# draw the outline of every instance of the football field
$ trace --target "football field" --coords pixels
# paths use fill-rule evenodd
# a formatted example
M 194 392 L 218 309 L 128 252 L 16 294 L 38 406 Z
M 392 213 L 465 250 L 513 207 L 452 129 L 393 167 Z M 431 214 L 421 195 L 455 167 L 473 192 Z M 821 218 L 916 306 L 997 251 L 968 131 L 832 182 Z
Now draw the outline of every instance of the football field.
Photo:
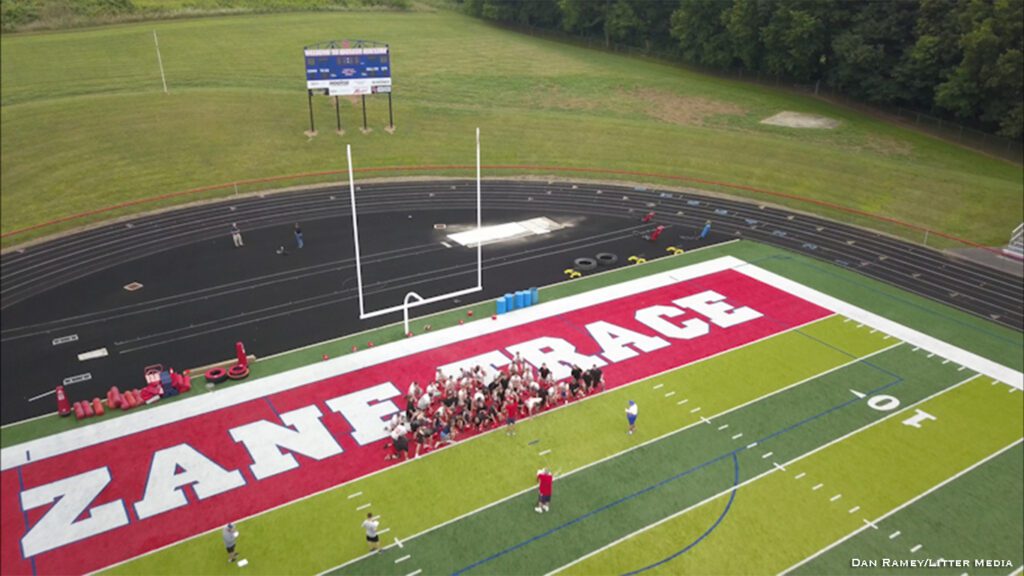
M 846 574 L 1012 574 L 1024 564 L 1022 475 L 1024 419 L 1021 372 L 732 256 L 722 256 L 479 321 L 276 375 L 206 398 L 94 425 L 75 437 L 58 435 L 3 450 L 3 573 L 84 571 L 125 573 L 396 574 Z M 410 380 L 427 381 L 438 366 L 448 373 L 476 363 L 498 370 L 517 352 L 532 363 L 603 365 L 608 390 L 523 420 L 514 436 L 495 430 L 468 436 L 453 445 L 398 465 L 385 463 L 383 420 L 403 405 L 400 395 Z M 544 466 L 557 472 L 550 512 L 537 514 L 535 473 Z M 242 566 L 227 563 L 218 528 L 232 519 L 239 526 Z M 369 555 L 360 523 L 369 513 L 380 517 L 383 551 Z M 631 399 L 641 408 L 636 433 L 629 436 L 623 410 Z

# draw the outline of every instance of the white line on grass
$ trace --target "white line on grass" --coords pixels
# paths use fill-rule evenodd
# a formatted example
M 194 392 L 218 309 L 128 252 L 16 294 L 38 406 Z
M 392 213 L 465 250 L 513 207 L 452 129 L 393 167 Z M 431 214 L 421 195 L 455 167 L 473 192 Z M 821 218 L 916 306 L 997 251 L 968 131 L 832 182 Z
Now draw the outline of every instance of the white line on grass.
M 664 385 L 665 384 L 661 383 L 656 385 L 652 388 L 655 390 L 662 388 Z
M 738 439 L 743 436 L 743 433 L 738 433 L 732 436 L 733 441 L 734 440 Z
M 703 416 L 701 416 L 700 419 L 701 422 L 706 424 L 710 424 L 712 422 Z
M 862 519 L 865 525 L 865 527 L 870 527 L 876 530 L 878 529 L 878 527 L 875 523 L 868 519 Z
M 859 505 L 852 508 L 848 511 L 849 514 L 853 514 L 860 510 L 861 507 Z
M 913 547 L 910 550 L 911 553 L 915 553 L 919 551 L 923 546 L 922 544 L 918 544 Z
M 823 483 L 819 483 L 810 488 L 813 490 L 811 491 L 816 491 L 822 488 L 824 485 Z
M 394 562 L 396 564 L 403 562 L 411 558 L 411 555 L 408 555 L 408 554 L 401 557 L 395 559 Z
M 794 477 L 794 479 L 798 480 L 806 476 L 806 472 L 801 472 Z
M 357 492 L 356 492 L 347 496 L 347 499 L 353 499 L 357 497 L 362 495 L 364 493 L 361 491 Z
M 783 471 L 787 470 L 782 466 L 777 463 L 778 462 L 773 462 L 773 467 L 782 471 Z
M 685 509 L 670 515 L 656 522 L 639 529 L 618 539 L 571 562 L 548 572 L 546 576 L 550 576 L 617 545 L 635 536 L 671 520 L 733 491 L 741 488 L 773 473 L 776 469 L 773 468 L 713 495 Z M 842 436 L 834 439 L 786 462 L 785 465 L 791 465 L 844 440 L 899 415 L 904 415 L 912 409 L 934 398 L 960 387 L 978 376 L 974 375 L 949 387 L 939 391 L 905 407 L 880 418 Z M 856 506 L 848 512 L 853 513 L 860 510 L 860 506 Z M 1001 450 L 1000 453 L 1012 447 L 1012 445 Z M 992 454 L 986 460 L 996 456 Z M 788 570 L 791 570 L 799 565 L 795 565 Z M 1014 445 L 1022 441 L 1018 440 Z M 976 466 L 984 462 L 979 462 Z
M 946 479 L 875 519 L 874 522 L 880 522 L 932 493 L 1020 444 L 1024 439 L 1017 440 Z M 788 568 L 779 574 L 785 574 L 794 570 L 841 544 L 863 531 L 868 526 L 864 526 L 852 532 Z
M 700 411 L 701 409 L 701 407 L 696 407 L 692 409 L 691 408 L 690 413 L 696 413 Z
M 830 502 L 834 502 L 842 498 L 842 494 L 841 493 L 835 495 L 830 498 Z
M 544 456 L 552 452 L 552 450 L 551 449 L 547 449 L 538 453 L 538 456 Z
M 688 401 L 688 399 L 684 399 L 682 400 L 677 402 L 677 405 L 683 405 L 687 403 Z
M 727 429 L 729 426 L 729 424 L 723 424 L 716 429 L 720 431 Z
M 773 452 L 768 452 L 761 456 L 762 459 L 766 459 L 770 457 L 775 453 Z
M 898 530 L 889 535 L 889 539 L 891 540 L 896 538 L 897 537 L 901 534 L 901 531 Z
M 390 530 L 390 528 L 385 528 L 378 531 L 378 535 L 388 533 Z
M 417 576 L 422 573 L 422 569 L 418 569 L 418 570 L 412 572 L 406 575 L 407 576 Z
M 753 443 L 747 445 L 746 449 L 751 449 L 757 446 L 758 444 L 757 442 L 753 442 Z
M 366 509 L 371 507 L 372 503 L 368 503 L 357 507 L 356 510 L 359 511 Z
M 670 391 L 672 392 L 667 392 L 664 396 L 667 398 L 675 395 L 677 393 L 674 391 Z
M 1024 565 L 1023 565 L 1019 567 L 1008 576 L 1021 576 L 1024 572 Z

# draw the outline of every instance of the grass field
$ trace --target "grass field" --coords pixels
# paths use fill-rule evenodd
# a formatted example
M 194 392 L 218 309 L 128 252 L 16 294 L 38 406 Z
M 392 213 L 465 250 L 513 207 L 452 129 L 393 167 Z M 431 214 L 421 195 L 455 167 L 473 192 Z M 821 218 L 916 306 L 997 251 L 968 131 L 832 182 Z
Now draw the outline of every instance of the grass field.
M 637 170 L 725 181 L 812 197 L 927 226 L 984 243 L 1002 243 L 1022 211 L 1021 168 L 810 98 L 705 76 L 660 63 L 602 53 L 507 32 L 449 11 L 422 10 L 403 13 L 323 13 L 225 17 L 125 25 L 67 32 L 3 35 L 0 98 L 2 176 L 0 228 L 4 233 L 80 211 L 188 188 L 283 174 L 344 168 L 342 143 L 354 143 L 360 167 L 471 163 L 474 127 L 482 127 L 485 164 L 528 164 Z M 303 45 L 344 36 L 390 41 L 394 61 L 396 134 L 385 134 L 386 99 L 369 98 L 370 135 L 356 131 L 358 106 L 343 101 L 344 138 L 333 134 L 333 108 L 326 97 L 315 99 L 320 135 L 310 141 L 302 134 L 308 124 L 300 51 Z M 758 124 L 761 119 L 783 110 L 822 114 L 842 120 L 834 131 L 798 131 Z M 170 93 L 163 94 L 153 43 L 153 30 L 158 32 Z M 5 237 L 5 248 L 33 236 Z M 862 223 L 869 221 L 826 211 L 826 215 Z

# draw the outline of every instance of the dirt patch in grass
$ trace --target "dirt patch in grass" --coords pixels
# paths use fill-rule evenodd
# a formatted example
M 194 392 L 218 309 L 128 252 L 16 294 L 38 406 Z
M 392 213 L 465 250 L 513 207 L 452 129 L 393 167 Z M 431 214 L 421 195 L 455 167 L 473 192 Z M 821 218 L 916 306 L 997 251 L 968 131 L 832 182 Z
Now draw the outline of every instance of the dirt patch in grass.
M 833 129 L 839 126 L 839 121 L 831 118 L 815 115 L 787 111 L 783 111 L 768 118 L 761 120 L 762 124 L 794 128 L 825 129 Z
M 625 95 L 639 104 L 642 112 L 651 117 L 669 123 L 679 125 L 703 125 L 706 119 L 716 116 L 725 115 L 733 115 L 738 116 L 746 114 L 746 109 L 732 103 L 695 96 L 684 96 L 660 90 L 633 90 Z

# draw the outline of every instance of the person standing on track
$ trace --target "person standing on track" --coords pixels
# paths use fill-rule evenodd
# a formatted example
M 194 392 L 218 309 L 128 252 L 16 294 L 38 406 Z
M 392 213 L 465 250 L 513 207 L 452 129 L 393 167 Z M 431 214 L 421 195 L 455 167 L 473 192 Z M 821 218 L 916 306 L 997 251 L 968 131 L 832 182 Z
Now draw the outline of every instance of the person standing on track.
M 372 512 L 367 514 L 367 519 L 361 524 L 366 533 L 366 540 L 371 552 L 377 552 L 379 549 L 379 536 L 377 532 L 379 525 L 379 519 L 374 519 Z
M 548 468 L 543 468 L 537 471 L 539 499 L 534 511 L 541 513 L 549 511 L 549 505 L 552 494 L 553 480 L 553 476 L 551 472 Z
M 304 240 L 302 231 L 299 224 L 297 222 L 294 226 L 294 235 L 296 240 L 297 248 L 302 249 L 304 245 Z
M 632 435 L 635 430 L 635 425 L 638 414 L 638 406 L 634 401 L 630 400 L 626 412 L 627 419 L 629 426 L 628 434 Z
M 236 223 L 232 223 L 231 234 L 235 248 L 244 246 L 244 244 L 241 233 Z
M 234 562 L 237 560 L 237 553 L 235 549 L 236 544 L 239 533 L 233 523 L 230 522 L 223 528 L 222 533 L 223 540 L 226 550 L 229 555 L 228 562 Z

